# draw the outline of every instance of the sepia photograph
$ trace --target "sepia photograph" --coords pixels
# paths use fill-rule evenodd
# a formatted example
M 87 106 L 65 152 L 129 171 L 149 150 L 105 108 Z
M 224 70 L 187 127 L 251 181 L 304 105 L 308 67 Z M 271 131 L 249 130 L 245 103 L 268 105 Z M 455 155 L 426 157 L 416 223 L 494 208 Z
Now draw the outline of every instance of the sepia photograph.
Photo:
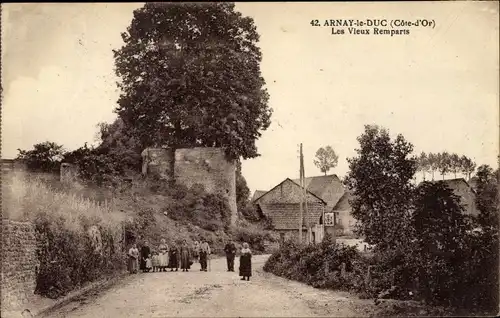
M 74 3 L 1 3 L 1 268 L 1 317 L 454 317 L 496 317 L 500 311 L 499 229 L 500 225 L 500 122 L 499 1 L 442 1 L 220 2 Z

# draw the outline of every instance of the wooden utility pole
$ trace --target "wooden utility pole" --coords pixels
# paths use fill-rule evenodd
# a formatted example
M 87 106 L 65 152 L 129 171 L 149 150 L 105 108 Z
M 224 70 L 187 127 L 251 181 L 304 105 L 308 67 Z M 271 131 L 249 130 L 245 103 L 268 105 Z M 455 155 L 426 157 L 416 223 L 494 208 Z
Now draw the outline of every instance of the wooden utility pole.
M 303 152 L 301 150 L 301 156 L 300 160 L 301 166 L 301 176 L 302 184 L 301 182 L 302 190 L 302 198 L 304 206 L 304 223 L 306 230 L 306 243 L 310 243 L 310 235 L 311 235 L 308 222 L 308 213 L 307 198 L 307 194 L 305 176 L 304 160 L 303 156 Z
M 302 232 L 303 222 L 302 224 L 303 218 L 303 201 L 302 196 L 301 194 L 300 206 L 299 225 L 299 243 L 302 243 Z M 300 145 L 300 166 L 299 170 L 300 180 L 300 186 L 302 186 L 302 143 Z

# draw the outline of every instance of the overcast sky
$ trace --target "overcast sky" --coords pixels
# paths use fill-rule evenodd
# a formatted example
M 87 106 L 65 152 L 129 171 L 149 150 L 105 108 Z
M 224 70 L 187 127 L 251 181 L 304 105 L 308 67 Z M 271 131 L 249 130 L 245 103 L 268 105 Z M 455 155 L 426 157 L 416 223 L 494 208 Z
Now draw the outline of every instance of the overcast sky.
M 401 133 L 415 146 L 416 152 L 455 152 L 469 156 L 479 164 L 489 164 L 496 167 L 499 141 L 498 109 L 499 105 L 499 57 L 498 1 L 487 2 L 396 3 L 237 3 L 238 10 L 254 19 L 261 37 L 260 45 L 263 55 L 262 70 L 270 96 L 270 105 L 274 110 L 271 126 L 256 143 L 262 157 L 243 162 L 243 173 L 252 191 L 270 188 L 287 177 L 297 178 L 299 173 L 298 144 L 304 143 L 306 176 L 322 174 L 313 164 L 314 153 L 320 146 L 331 145 L 340 157 L 338 166 L 329 172 L 343 176 L 348 169 L 346 158 L 353 156 L 358 145 L 356 138 L 362 133 L 364 124 L 377 124 L 388 128 L 392 134 Z M 141 4 L 101 4 L 2 4 L 2 158 L 14 158 L 18 148 L 29 149 L 33 144 L 47 140 L 59 143 L 72 150 L 95 140 L 96 124 L 103 121 L 112 122 L 116 115 L 112 113 L 118 97 L 113 69 L 112 51 L 123 44 L 120 36 L 132 19 L 132 11 Z M 311 27 L 311 19 L 409 19 L 413 17 L 435 20 L 436 28 L 410 28 L 410 35 L 389 36 L 383 35 L 331 35 L 330 27 Z

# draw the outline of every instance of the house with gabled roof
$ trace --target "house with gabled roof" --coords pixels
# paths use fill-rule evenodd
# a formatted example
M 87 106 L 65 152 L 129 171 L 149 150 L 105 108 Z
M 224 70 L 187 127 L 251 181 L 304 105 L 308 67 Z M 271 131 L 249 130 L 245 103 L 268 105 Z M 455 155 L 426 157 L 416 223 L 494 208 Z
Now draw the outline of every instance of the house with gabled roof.
M 307 206 L 307 220 L 304 212 L 303 225 L 309 224 L 310 228 L 303 231 L 304 236 L 310 235 L 309 239 L 312 241 L 320 241 L 326 231 L 336 235 L 343 234 L 339 226 L 345 218 L 350 216 L 349 210 L 345 205 L 348 200 L 342 201 L 342 210 L 336 209 L 345 193 L 344 187 L 338 176 L 334 175 L 310 177 L 305 179 L 305 190 Z M 304 190 L 301 186 L 299 180 L 293 180 L 288 178 L 264 194 L 255 193 L 252 202 L 261 216 L 269 218 L 272 222 L 276 231 L 284 238 L 293 236 L 298 237 L 298 230 L 300 218 L 300 203 Z M 346 219 L 345 223 L 351 225 L 351 221 Z M 347 229 L 348 234 L 351 229 Z
M 286 179 L 253 201 L 258 213 L 263 217 L 268 218 L 272 223 L 275 231 L 279 233 L 282 239 L 298 238 L 300 218 L 300 205 L 301 199 L 304 194 L 304 189 L 296 182 L 288 178 Z M 315 231 L 307 230 L 306 223 L 313 227 L 321 221 L 327 204 L 324 200 L 306 189 L 305 196 L 308 211 L 307 218 L 303 212 L 303 241 L 308 240 L 308 235 L 312 236 L 313 241 L 319 240 L 322 234 Z
M 445 184 L 446 186 L 452 190 L 454 194 L 460 197 L 460 202 L 464 208 L 464 214 L 476 216 L 480 213 L 476 207 L 475 200 L 476 193 L 472 185 L 467 182 L 464 178 L 454 178 L 456 179 L 451 179 L 431 181 L 436 183 L 441 182 Z
M 255 202 L 255 201 L 267 192 L 268 191 L 260 190 L 256 190 L 253 195 L 251 199 L 250 200 L 251 203 Z

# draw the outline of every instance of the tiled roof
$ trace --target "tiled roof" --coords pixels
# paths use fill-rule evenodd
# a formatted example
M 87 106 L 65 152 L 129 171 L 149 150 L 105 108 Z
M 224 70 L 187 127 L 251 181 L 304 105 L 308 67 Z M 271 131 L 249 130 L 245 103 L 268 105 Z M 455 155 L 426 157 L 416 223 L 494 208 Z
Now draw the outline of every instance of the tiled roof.
M 252 197 L 251 202 L 253 202 L 259 198 L 267 192 L 267 191 L 260 190 L 256 190 L 254 193 L 254 195 Z
M 266 192 L 257 198 L 255 199 L 254 203 L 258 203 L 255 201 L 263 201 L 259 199 L 263 198 L 266 195 L 270 194 L 276 189 L 287 182 L 290 182 L 295 185 L 300 189 L 302 189 L 299 183 L 294 181 L 288 178 L 287 178 L 281 182 L 270 190 Z M 314 193 L 306 189 L 306 192 L 316 198 L 320 201 L 324 202 L 326 205 L 327 201 L 326 203 L 322 198 L 318 196 Z
M 286 204 L 278 203 L 271 204 L 259 204 L 263 214 L 271 219 L 275 229 L 279 230 L 298 229 L 299 225 L 300 209 L 300 205 L 296 203 L 290 203 Z M 308 204 L 308 217 L 309 225 L 318 224 L 319 220 L 323 213 L 324 205 L 320 204 Z
M 341 181 L 336 174 L 331 175 L 321 176 L 307 177 L 305 180 L 305 186 L 307 190 L 319 197 L 329 204 L 331 206 L 335 206 L 340 199 L 344 193 L 344 187 Z M 300 185 L 300 179 L 294 179 L 293 181 Z
M 467 186 L 472 188 L 470 184 L 463 178 L 458 178 L 454 179 L 436 180 L 431 181 L 429 182 L 436 183 L 441 183 L 439 182 L 445 183 L 448 187 L 452 189 L 456 189 L 459 185 L 461 183 L 465 184 Z
M 333 209 L 333 211 L 350 211 L 351 209 L 349 202 L 349 201 L 352 197 L 349 191 L 346 191 L 337 203 Z

